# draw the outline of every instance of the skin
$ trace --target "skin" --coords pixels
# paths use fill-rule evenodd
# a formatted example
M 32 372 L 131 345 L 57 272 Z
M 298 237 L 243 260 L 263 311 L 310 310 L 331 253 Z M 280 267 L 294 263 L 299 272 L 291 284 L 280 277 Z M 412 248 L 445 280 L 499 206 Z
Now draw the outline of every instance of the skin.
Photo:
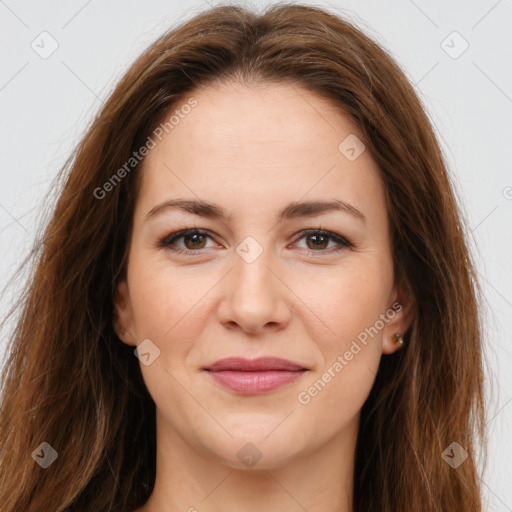
M 228 83 L 194 91 L 197 105 L 151 150 L 145 160 L 130 245 L 126 280 L 118 285 L 113 321 L 122 341 L 134 347 L 149 338 L 161 353 L 148 367 L 141 362 L 142 375 L 157 407 L 157 467 L 155 488 L 148 502 L 136 512 L 216 511 L 351 511 L 354 459 L 360 411 L 372 387 L 381 357 L 390 357 L 400 346 L 392 337 L 394 333 L 405 333 L 411 322 L 411 306 L 405 289 L 395 285 L 384 186 L 368 149 L 352 162 L 337 147 L 351 133 L 362 139 L 357 127 L 328 101 L 297 86 L 268 84 L 250 87 Z M 293 383 L 265 394 L 243 396 L 214 384 L 202 368 L 222 358 L 235 355 L 250 358 L 272 355 L 301 363 L 309 370 Z M 280 221 L 276 217 L 289 202 L 343 200 L 363 213 L 365 221 L 341 210 Z M 214 202 L 225 209 L 229 218 L 221 220 L 169 208 L 144 220 L 148 212 L 163 201 L 178 198 Z M 339 372 L 331 368 L 363 330 L 375 325 L 396 301 L 403 307 L 362 348 Z M 208 237 L 180 237 L 171 247 L 195 251 L 193 255 L 176 254 L 169 248 L 158 247 L 159 240 L 188 227 L 210 231 Z M 263 252 L 250 264 L 235 251 L 248 235 L 257 241 Z M 334 239 L 300 235 L 301 230 L 320 228 L 341 235 L 354 244 L 350 249 L 339 245 Z M 330 367 L 332 378 L 306 405 L 297 396 L 315 384 Z M 251 468 L 240 460 L 236 453 L 249 441 L 262 456 Z

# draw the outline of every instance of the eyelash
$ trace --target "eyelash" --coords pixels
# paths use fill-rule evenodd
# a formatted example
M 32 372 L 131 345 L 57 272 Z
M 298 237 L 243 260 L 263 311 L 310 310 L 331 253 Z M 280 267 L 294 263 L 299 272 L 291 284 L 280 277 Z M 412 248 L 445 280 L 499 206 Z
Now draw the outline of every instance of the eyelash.
M 200 249 L 194 251 L 186 249 L 182 249 L 170 248 L 173 242 L 188 235 L 198 234 L 199 235 L 211 237 L 210 231 L 194 228 L 192 229 L 185 229 L 165 236 L 157 242 L 157 247 L 172 251 L 176 254 L 181 254 L 193 256 L 200 254 Z M 312 235 L 319 235 L 329 238 L 340 245 L 333 250 L 321 250 L 315 251 L 311 250 L 307 250 L 307 256 L 317 256 L 325 253 L 330 254 L 349 248 L 354 248 L 353 244 L 348 239 L 330 231 L 323 230 L 319 228 L 320 229 L 311 229 L 300 231 L 298 241 L 307 236 Z

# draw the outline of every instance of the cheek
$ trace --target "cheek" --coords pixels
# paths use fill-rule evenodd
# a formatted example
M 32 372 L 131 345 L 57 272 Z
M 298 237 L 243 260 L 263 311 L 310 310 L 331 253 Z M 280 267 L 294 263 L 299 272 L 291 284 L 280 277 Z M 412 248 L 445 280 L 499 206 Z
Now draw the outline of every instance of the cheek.
M 147 338 L 153 341 L 160 350 L 159 356 L 148 367 L 141 363 L 141 371 L 146 385 L 158 408 L 177 424 L 182 423 L 182 428 L 187 429 L 186 421 L 194 421 L 193 417 L 202 415 L 184 389 L 194 370 L 187 367 L 187 357 L 200 337 L 207 317 L 208 297 L 207 292 L 215 283 L 215 279 L 206 275 L 192 274 L 192 268 L 178 270 L 169 266 L 138 264 L 134 257 L 130 285 L 130 291 L 138 342 Z M 177 417 L 173 414 L 174 409 L 188 412 Z
M 205 306 L 207 299 L 205 295 L 215 282 L 213 276 L 201 275 L 197 272 L 193 272 L 192 266 L 187 269 L 177 269 L 159 262 L 154 265 L 142 265 L 142 261 L 134 261 L 130 284 L 130 289 L 135 322 L 139 335 L 165 343 L 171 338 L 174 344 L 186 344 L 187 340 L 193 340 L 195 333 L 200 331 L 201 325 L 197 320 Z
M 389 306 L 387 302 L 392 285 L 392 276 L 385 261 L 379 261 L 371 256 L 361 256 L 345 262 L 337 268 L 317 270 L 314 275 L 297 278 L 293 289 L 303 302 L 301 312 L 296 314 L 312 319 L 308 322 L 310 338 L 315 340 L 326 356 L 333 357 L 333 353 L 339 354 L 348 349 L 352 340 L 356 338 L 379 319 Z
M 298 396 L 298 402 L 310 411 L 332 410 L 335 418 L 338 413 L 338 420 L 342 422 L 355 414 L 364 403 L 372 387 L 381 358 L 382 318 L 389 306 L 386 301 L 392 284 L 384 262 L 378 262 L 367 257 L 363 264 L 348 265 L 320 278 L 315 278 L 315 287 L 305 285 L 298 293 L 307 305 L 303 313 L 310 309 L 308 315 L 311 319 L 308 333 L 320 353 L 320 365 L 301 389 L 302 397 Z

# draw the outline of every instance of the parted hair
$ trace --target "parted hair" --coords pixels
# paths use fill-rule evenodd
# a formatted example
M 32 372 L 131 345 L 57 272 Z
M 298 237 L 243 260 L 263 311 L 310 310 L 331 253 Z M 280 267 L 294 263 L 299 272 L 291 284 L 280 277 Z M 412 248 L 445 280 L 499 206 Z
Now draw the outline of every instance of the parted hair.
M 62 169 L 53 191 L 56 198 L 42 232 L 23 264 L 31 269 L 25 284 L 6 320 L 17 313 L 3 366 L 0 427 L 0 506 L 3 512 L 132 512 L 147 500 L 154 486 L 156 457 L 155 405 L 144 384 L 133 349 L 120 341 L 113 327 L 113 302 L 117 283 L 125 275 L 127 247 L 137 191 L 139 164 L 99 200 L 97 192 L 131 157 L 174 106 L 199 88 L 216 83 L 288 83 L 320 95 L 356 123 L 384 181 L 396 280 L 406 284 L 414 299 L 414 320 L 404 336 L 404 348 L 391 356 L 382 357 L 374 385 L 362 409 L 354 472 L 354 512 L 477 512 L 482 510 L 477 453 L 485 448 L 480 288 L 471 255 L 463 215 L 436 134 L 417 93 L 397 63 L 384 48 L 342 15 L 319 7 L 280 2 L 259 13 L 239 4 L 225 4 L 204 10 L 168 30 L 135 60 L 91 121 L 83 137 Z M 59 453 L 56 461 L 45 469 L 35 462 L 31 453 L 44 441 Z M 468 453 L 467 459 L 455 469 L 441 455 L 455 441 Z

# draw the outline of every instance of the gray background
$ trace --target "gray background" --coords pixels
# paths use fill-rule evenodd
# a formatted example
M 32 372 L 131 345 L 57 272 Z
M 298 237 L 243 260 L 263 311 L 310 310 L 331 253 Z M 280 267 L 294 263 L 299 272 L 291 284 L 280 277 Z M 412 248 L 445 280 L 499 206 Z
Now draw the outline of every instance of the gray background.
M 512 472 L 512 385 L 510 333 L 512 329 L 512 275 L 510 271 L 512 195 L 511 153 L 512 71 L 510 60 L 512 45 L 512 0 L 456 1 L 397 0 L 392 2 L 338 0 L 330 3 L 316 3 L 346 16 L 391 52 L 416 87 L 435 126 L 472 234 L 471 242 L 485 294 L 485 329 L 486 355 L 489 366 L 488 396 L 490 445 L 488 469 L 483 479 L 489 511 L 512 511 L 512 488 L 509 483 Z M 0 113 L 1 117 L 0 216 L 0 287 L 4 287 L 33 242 L 40 225 L 42 201 L 51 181 L 83 133 L 85 127 L 117 81 L 138 54 L 168 28 L 215 3 L 208 1 L 156 1 L 85 0 L 32 2 L 16 0 L 0 0 Z M 0 304 L 0 316 L 4 315 L 17 289 L 16 285 L 7 289 Z M 8 340 L 4 330 L 0 342 L 0 362 Z M 39 55 L 50 50 L 53 43 L 59 46 L 47 59 Z M 39 36 L 44 30 L 52 36 Z M 267 3 L 253 3 L 261 8 Z

